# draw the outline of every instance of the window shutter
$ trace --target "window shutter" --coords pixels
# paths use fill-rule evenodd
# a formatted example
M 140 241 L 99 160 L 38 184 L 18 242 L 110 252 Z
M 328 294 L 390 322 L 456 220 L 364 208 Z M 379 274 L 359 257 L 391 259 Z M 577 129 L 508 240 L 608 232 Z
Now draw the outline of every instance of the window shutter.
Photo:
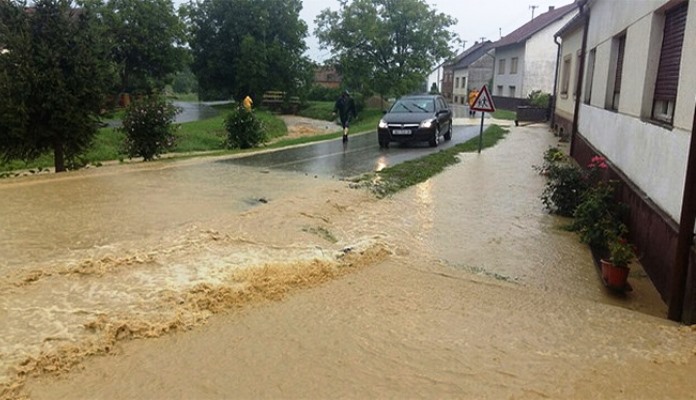
M 688 1 L 665 12 L 665 23 L 664 34 L 658 71 L 655 91 L 654 100 L 667 101 L 675 101 L 677 95 L 681 56 L 687 15 Z

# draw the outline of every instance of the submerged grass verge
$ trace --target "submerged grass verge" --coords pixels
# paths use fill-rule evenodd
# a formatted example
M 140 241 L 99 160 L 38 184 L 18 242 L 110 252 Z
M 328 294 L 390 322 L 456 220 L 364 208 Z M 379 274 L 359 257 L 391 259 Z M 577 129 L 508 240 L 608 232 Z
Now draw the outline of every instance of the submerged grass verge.
M 419 159 L 407 161 L 374 173 L 365 174 L 355 180 L 358 185 L 368 187 L 377 197 L 382 198 L 393 194 L 403 189 L 425 181 L 431 177 L 441 172 L 448 166 L 459 162 L 457 155 L 464 152 L 478 151 L 479 138 L 477 137 L 468 141 Z M 506 135 L 509 131 L 497 125 L 491 125 L 484 131 L 482 148 L 492 147 Z

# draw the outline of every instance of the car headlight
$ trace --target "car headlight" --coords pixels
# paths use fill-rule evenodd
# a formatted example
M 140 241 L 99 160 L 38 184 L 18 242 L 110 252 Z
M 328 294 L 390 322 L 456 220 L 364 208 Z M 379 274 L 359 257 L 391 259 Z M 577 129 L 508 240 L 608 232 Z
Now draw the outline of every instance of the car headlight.
M 428 120 L 424 120 L 420 123 L 420 127 L 423 128 L 427 128 L 425 129 L 431 128 L 435 120 L 431 119 L 426 119 Z
M 378 128 L 382 129 L 386 129 L 388 126 L 387 122 L 382 119 L 379 121 Z

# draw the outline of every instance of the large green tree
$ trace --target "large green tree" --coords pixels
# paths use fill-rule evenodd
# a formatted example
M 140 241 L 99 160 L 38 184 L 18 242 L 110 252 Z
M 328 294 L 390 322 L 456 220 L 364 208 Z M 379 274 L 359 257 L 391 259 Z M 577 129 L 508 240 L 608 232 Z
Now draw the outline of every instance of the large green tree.
M 307 34 L 307 25 L 298 17 L 302 7 L 302 0 L 205 0 L 190 2 L 181 12 L 186 16 L 190 33 L 189 42 L 193 56 L 192 69 L 199 81 L 199 96 L 203 99 L 227 99 L 231 97 L 240 99 L 250 94 L 256 100 L 266 90 L 280 90 L 295 94 L 305 83 L 309 61 L 303 54 L 306 48 L 304 40 Z
M 112 86 L 114 76 L 107 49 L 103 46 L 103 24 L 96 18 L 94 2 L 81 2 L 76 9 L 70 0 L 35 0 L 30 8 L 25 1 L 5 0 L 0 2 L 0 44 L 4 48 L 0 54 L 0 92 L 2 96 L 0 103 L 0 154 L 5 160 L 16 159 L 31 160 L 49 151 L 53 152 L 56 172 L 64 171 L 91 143 L 98 127 L 99 115 L 107 89 Z
M 450 44 L 457 40 L 457 35 L 448 29 L 456 23 L 455 19 L 432 8 L 423 0 L 339 0 L 339 11 L 324 9 L 316 19 L 317 26 L 315 33 L 323 48 L 331 49 L 334 60 L 339 67 L 346 83 L 353 89 L 367 93 L 374 92 L 384 95 L 399 95 L 418 90 L 429 73 L 437 64 L 453 55 Z
M 182 45 L 185 38 L 184 25 L 175 10 L 171 0 L 108 0 L 105 4 L 104 17 L 109 33 L 112 49 L 112 56 L 118 67 L 120 82 L 119 91 L 135 93 L 149 93 L 161 89 L 173 79 L 173 74 L 185 67 L 187 54 Z

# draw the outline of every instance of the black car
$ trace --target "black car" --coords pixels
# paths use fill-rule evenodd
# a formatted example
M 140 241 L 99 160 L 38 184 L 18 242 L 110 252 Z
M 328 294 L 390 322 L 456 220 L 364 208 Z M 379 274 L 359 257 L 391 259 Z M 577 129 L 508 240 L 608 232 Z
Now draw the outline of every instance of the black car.
M 452 112 L 441 95 L 413 95 L 403 97 L 397 100 L 384 115 L 378 125 L 378 141 L 381 148 L 388 148 L 390 142 L 404 143 L 409 142 L 428 142 L 433 148 L 439 145 L 441 135 L 446 140 L 452 140 Z

